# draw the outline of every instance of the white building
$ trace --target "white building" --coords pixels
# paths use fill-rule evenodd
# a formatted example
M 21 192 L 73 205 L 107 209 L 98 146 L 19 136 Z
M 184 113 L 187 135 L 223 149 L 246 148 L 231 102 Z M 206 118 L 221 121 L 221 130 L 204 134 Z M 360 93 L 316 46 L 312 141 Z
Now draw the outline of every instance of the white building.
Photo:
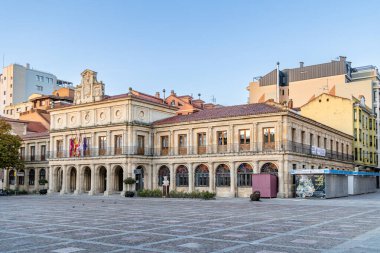
M 50 94 L 59 87 L 63 85 L 73 85 L 69 82 L 67 82 L 60 80 L 58 80 L 56 76 L 50 73 L 45 72 L 31 69 L 29 63 L 24 66 L 17 64 L 11 64 L 11 65 L 4 67 L 1 75 L 0 76 L 0 115 L 4 115 L 4 107 L 6 106 L 24 102 L 28 101 L 28 97 L 35 93 L 42 94 Z

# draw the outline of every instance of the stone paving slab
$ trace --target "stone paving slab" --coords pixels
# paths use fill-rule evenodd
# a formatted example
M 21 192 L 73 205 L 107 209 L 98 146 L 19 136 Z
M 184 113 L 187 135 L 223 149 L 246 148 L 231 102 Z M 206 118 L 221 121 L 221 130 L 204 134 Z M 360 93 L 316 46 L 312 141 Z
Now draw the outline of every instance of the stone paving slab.
M 230 242 L 216 241 L 200 239 L 188 238 L 181 239 L 160 243 L 148 246 L 146 248 L 165 250 L 171 252 L 182 252 L 191 253 L 195 252 L 200 253 L 212 252 L 220 250 L 237 245 L 236 243 Z
M 171 239 L 175 239 L 177 237 L 165 235 L 148 234 L 144 233 L 125 233 L 127 234 L 111 236 L 102 238 L 94 239 L 94 241 L 109 244 L 127 246 L 138 246 L 144 244 L 156 243 L 160 241 L 163 241 Z
M 292 252 L 326 252 L 331 253 L 354 252 L 378 252 L 380 245 L 380 193 L 364 195 L 335 200 L 266 199 L 259 202 L 251 202 L 247 199 L 238 199 L 222 198 L 210 201 L 183 199 L 162 199 L 126 198 L 114 195 L 110 196 L 39 196 L 34 195 L 24 196 L 0 197 L 0 252 L 48 252 L 63 253 L 86 252 L 131 252 L 135 253 L 158 252 L 166 253 L 173 252 L 254 252 L 269 253 Z

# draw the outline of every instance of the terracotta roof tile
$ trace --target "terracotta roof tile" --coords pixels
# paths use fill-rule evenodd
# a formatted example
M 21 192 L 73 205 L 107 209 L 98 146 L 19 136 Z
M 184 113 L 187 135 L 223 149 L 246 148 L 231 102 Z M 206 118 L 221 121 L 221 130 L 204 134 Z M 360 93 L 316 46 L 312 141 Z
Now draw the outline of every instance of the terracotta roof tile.
M 285 111 L 287 110 L 276 106 L 263 103 L 256 103 L 254 104 L 248 104 L 232 106 L 228 106 L 206 110 L 191 114 L 187 115 L 180 115 L 160 120 L 153 123 L 153 125 L 159 125 L 176 123 L 196 121 L 207 120 L 222 118 L 227 118 L 232 117 L 254 115 L 272 113 L 276 113 Z
M 24 140 L 40 138 L 49 138 L 49 131 L 44 131 L 46 132 L 40 132 L 34 133 L 32 132 L 22 136 L 20 137 Z
M 29 121 L 27 124 L 27 131 L 30 132 L 38 132 L 38 133 L 42 132 L 46 132 L 48 130 L 39 122 Z

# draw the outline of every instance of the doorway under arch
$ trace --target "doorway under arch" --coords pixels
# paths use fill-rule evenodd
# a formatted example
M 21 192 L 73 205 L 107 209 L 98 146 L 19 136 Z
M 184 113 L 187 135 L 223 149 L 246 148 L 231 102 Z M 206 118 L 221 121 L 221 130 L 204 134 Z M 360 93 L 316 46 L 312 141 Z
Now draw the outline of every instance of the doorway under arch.
M 54 191 L 56 192 L 60 192 L 62 190 L 63 174 L 63 169 L 61 167 L 57 167 L 59 168 L 56 168 L 54 176 L 55 186 L 55 187 Z
M 145 170 L 143 166 L 138 166 L 135 171 L 135 175 L 136 185 L 135 187 L 136 191 L 144 189 L 144 172 Z
M 103 166 L 102 165 L 99 169 L 99 175 L 98 173 L 99 179 L 99 191 L 100 193 L 104 193 L 106 191 L 107 187 L 107 169 Z
M 114 190 L 117 191 L 123 191 L 123 168 L 120 166 L 116 166 L 114 170 L 114 183 L 115 181 Z
M 84 174 L 83 189 L 85 192 L 89 192 L 91 189 L 91 169 L 89 167 L 85 167 L 84 170 Z
M 74 192 L 76 189 L 77 173 L 77 169 L 75 167 L 71 167 L 69 173 L 70 177 L 69 175 L 69 190 L 70 192 Z

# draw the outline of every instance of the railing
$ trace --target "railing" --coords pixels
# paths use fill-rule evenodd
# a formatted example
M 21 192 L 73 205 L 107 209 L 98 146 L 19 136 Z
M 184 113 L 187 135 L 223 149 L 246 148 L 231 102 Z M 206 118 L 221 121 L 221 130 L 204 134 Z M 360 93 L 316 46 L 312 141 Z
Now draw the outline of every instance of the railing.
M 331 159 L 353 162 L 353 156 L 349 154 L 333 151 L 326 149 L 324 155 L 313 153 L 310 145 L 288 141 L 283 142 L 269 143 L 235 144 L 219 145 L 194 146 L 158 148 L 153 148 L 133 146 L 127 146 L 115 148 L 100 149 L 96 148 L 81 150 L 75 153 L 67 151 L 51 152 L 48 153 L 47 157 L 51 159 L 68 158 L 98 157 L 107 156 L 118 156 L 135 155 L 152 156 L 156 157 L 161 156 L 176 156 L 199 155 L 217 155 L 240 154 L 252 155 L 255 154 L 278 153 L 284 152 L 300 154 L 310 156 Z
M 39 156 L 33 155 L 35 156 L 31 155 L 23 155 L 25 156 L 20 156 L 20 159 L 25 162 L 46 162 L 47 160 L 47 156 L 45 155 L 37 155 Z

